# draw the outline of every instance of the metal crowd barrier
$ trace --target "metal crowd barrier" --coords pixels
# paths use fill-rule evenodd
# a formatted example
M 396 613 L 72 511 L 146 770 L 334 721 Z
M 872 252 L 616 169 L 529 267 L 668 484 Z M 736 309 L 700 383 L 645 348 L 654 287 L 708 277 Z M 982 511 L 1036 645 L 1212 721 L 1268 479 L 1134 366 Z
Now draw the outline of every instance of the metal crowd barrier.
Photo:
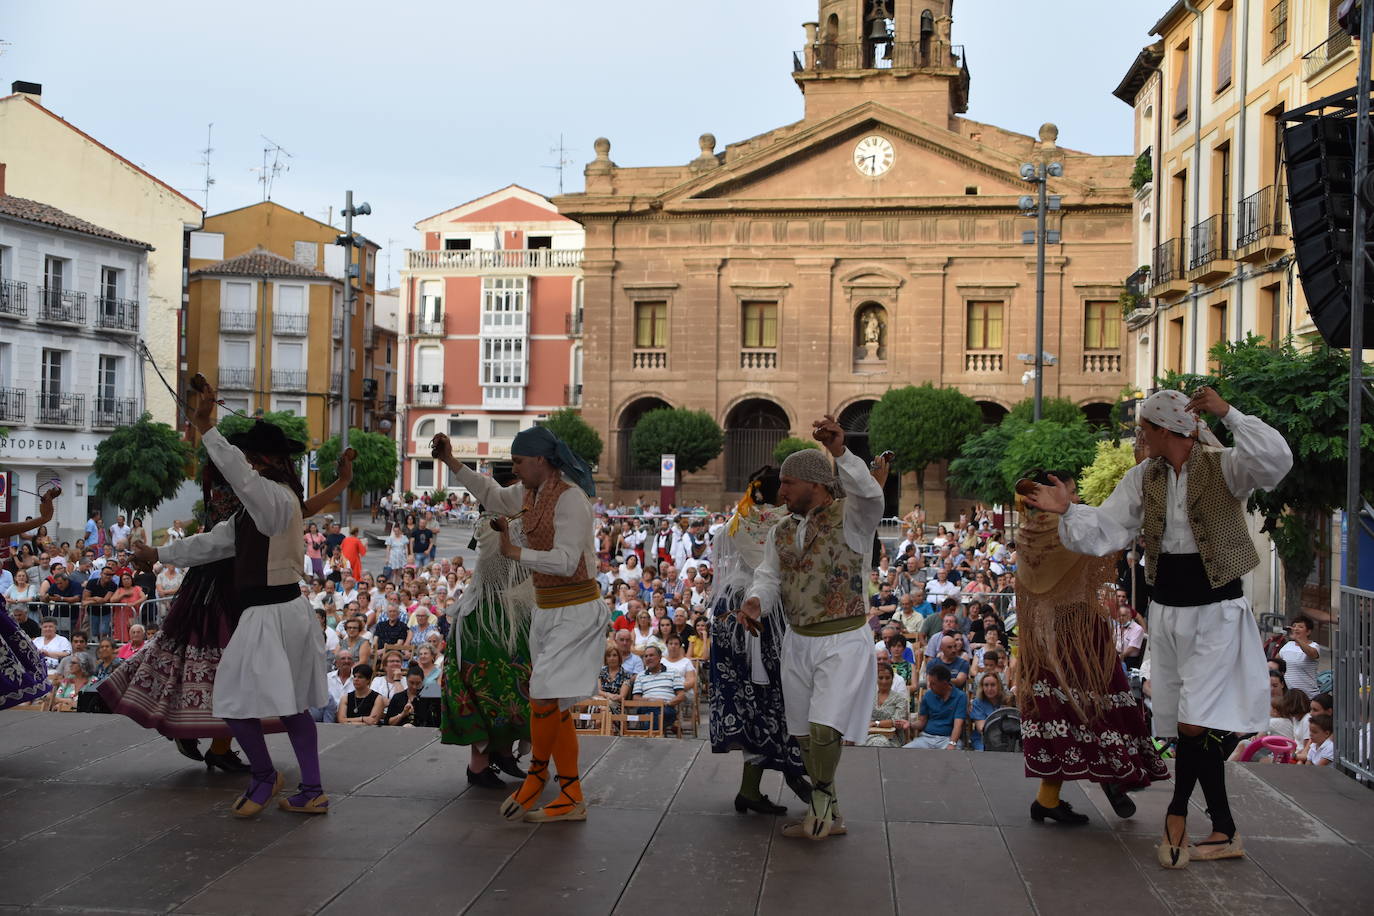
M 1337 766 L 1362 781 L 1374 781 L 1374 751 L 1371 747 L 1371 689 L 1374 685 L 1374 591 L 1341 586 L 1341 607 L 1338 625 L 1333 630 L 1334 703 L 1335 750 Z
M 137 605 L 121 604 L 106 604 L 84 605 L 78 603 L 52 602 L 46 603 L 38 601 L 30 602 L 28 606 L 31 619 L 40 620 L 50 617 L 56 621 L 58 633 L 69 638 L 73 632 L 83 629 L 95 639 L 112 634 L 116 611 L 122 609 L 132 610 L 128 625 L 139 624 L 160 626 L 166 615 L 173 596 L 163 598 L 149 598 Z

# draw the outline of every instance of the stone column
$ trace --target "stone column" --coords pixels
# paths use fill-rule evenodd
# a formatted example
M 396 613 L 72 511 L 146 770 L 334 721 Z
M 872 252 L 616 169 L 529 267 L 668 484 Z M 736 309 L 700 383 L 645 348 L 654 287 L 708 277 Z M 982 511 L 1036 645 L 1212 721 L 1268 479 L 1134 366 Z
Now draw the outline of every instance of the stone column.
M 847 309 L 836 309 L 833 292 L 833 271 L 836 260 L 832 257 L 794 259 L 797 276 L 795 295 L 788 297 L 789 307 L 783 319 L 789 326 L 788 335 L 794 344 L 783 357 L 794 361 L 801 371 L 795 402 L 802 428 L 790 431 L 794 435 L 804 437 L 811 433 L 805 424 L 835 409 L 831 379 L 838 374 L 847 379 L 852 373 L 852 361 L 849 342 L 851 318 Z
M 722 405 L 720 401 L 720 362 L 722 358 L 720 276 L 723 260 L 718 257 L 684 257 L 683 264 L 685 282 L 674 302 L 669 328 L 672 354 L 670 368 L 677 376 L 690 380 L 690 388 L 682 406 L 708 411 L 723 427 Z M 683 489 L 690 490 L 690 498 L 695 499 L 704 491 L 717 501 L 724 484 L 723 453 L 701 470 L 682 479 Z M 683 501 L 683 494 L 679 492 L 678 501 Z
M 631 324 L 615 321 L 614 282 L 616 263 L 608 250 L 582 260 L 584 314 L 583 333 L 583 399 L 581 414 L 602 437 L 604 448 L 595 479 L 596 485 L 609 491 L 615 482 L 614 473 L 619 466 L 618 441 L 614 431 L 617 418 L 611 414 L 616 406 L 612 401 L 613 380 L 617 371 L 627 372 L 630 342 L 624 330 Z
M 900 315 L 894 321 L 896 333 L 889 345 L 902 367 L 895 382 L 900 384 L 909 383 L 918 385 L 928 380 L 941 386 L 949 373 L 957 369 L 945 359 L 963 360 L 958 338 L 964 325 L 957 315 L 946 314 L 945 276 L 949 258 L 945 256 L 910 257 L 906 263 L 913 281 L 900 297 Z

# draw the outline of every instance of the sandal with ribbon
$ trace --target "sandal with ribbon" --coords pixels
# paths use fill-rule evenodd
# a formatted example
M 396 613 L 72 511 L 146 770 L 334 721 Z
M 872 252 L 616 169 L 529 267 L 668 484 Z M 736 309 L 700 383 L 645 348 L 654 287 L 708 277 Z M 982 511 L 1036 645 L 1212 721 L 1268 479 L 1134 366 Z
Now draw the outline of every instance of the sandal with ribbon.
M 520 787 L 500 805 L 500 815 L 508 821 L 521 821 L 543 792 L 548 780 L 548 759 L 532 758 L 525 780 Z
M 298 793 L 288 798 L 279 798 L 278 807 L 282 810 L 296 813 L 309 814 L 329 814 L 329 799 L 320 786 L 312 786 L 298 785 Z
M 547 823 L 563 821 L 585 821 L 587 817 L 586 801 L 574 799 L 567 790 L 581 780 L 576 776 L 566 777 L 560 774 L 555 776 L 560 786 L 559 798 L 538 810 L 526 812 L 523 817 L 524 822 L 539 823 Z
M 1234 858 L 1242 858 L 1245 854 L 1241 838 L 1238 832 L 1229 835 L 1226 839 L 1202 841 L 1190 845 L 1188 849 L 1189 858 L 1193 860 L 1206 861 Z
M 1182 829 L 1179 841 L 1175 844 L 1169 835 L 1168 816 L 1166 814 L 1165 835 L 1157 847 L 1157 862 L 1166 869 L 1181 869 L 1186 868 L 1190 860 L 1189 851 L 1191 847 L 1187 840 L 1186 820 Z
M 259 786 L 267 785 L 266 781 L 260 781 L 255 778 L 251 782 L 248 792 L 236 799 L 231 808 L 233 814 L 238 817 L 245 818 L 254 816 L 263 810 L 272 799 L 282 791 L 284 784 L 284 777 L 280 772 L 276 772 L 273 787 L 270 792 L 261 802 L 256 801 L 252 796 Z

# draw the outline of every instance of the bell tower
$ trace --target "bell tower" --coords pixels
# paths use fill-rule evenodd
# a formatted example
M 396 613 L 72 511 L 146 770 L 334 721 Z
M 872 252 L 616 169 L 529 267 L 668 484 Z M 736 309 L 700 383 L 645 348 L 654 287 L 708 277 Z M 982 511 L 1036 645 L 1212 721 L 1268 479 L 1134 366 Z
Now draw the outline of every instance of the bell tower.
M 969 74 L 963 48 L 950 42 L 953 0 L 819 0 L 819 21 L 804 23 L 806 46 L 794 56 L 793 76 L 806 99 L 806 120 L 825 119 L 871 99 L 944 127 L 955 114 L 967 111 Z

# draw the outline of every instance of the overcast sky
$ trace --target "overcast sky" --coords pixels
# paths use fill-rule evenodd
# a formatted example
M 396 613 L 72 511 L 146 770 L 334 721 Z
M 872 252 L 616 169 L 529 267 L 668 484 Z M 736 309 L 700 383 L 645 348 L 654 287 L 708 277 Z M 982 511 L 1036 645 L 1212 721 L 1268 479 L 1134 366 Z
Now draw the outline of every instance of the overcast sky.
M 44 105 L 196 200 L 204 204 L 206 128 L 213 121 L 210 213 L 261 201 L 264 137 L 283 148 L 271 198 L 323 220 L 338 212 L 345 188 L 371 203 L 374 213 L 354 226 L 390 251 L 393 282 L 405 247 L 417 247 L 415 221 L 513 182 L 547 194 L 558 193 L 559 135 L 567 147 L 564 189 L 582 190 L 582 171 L 598 135 L 612 140 L 611 158 L 623 166 L 686 163 L 697 155 L 697 136 L 710 130 L 723 146 L 801 118 L 803 98 L 790 77 L 791 52 L 803 46 L 802 22 L 817 18 L 817 0 L 418 0 L 307 2 L 303 0 L 243 0 L 217 5 L 165 0 L 113 3 L 103 0 L 0 1 L 0 90 L 16 79 L 42 83 Z M 1167 0 L 956 0 L 952 41 L 965 45 L 972 77 L 969 117 L 1032 135 L 1045 120 L 1060 125 L 1059 144 L 1096 153 L 1131 153 L 1129 109 L 1110 95 L 1167 6 Z

